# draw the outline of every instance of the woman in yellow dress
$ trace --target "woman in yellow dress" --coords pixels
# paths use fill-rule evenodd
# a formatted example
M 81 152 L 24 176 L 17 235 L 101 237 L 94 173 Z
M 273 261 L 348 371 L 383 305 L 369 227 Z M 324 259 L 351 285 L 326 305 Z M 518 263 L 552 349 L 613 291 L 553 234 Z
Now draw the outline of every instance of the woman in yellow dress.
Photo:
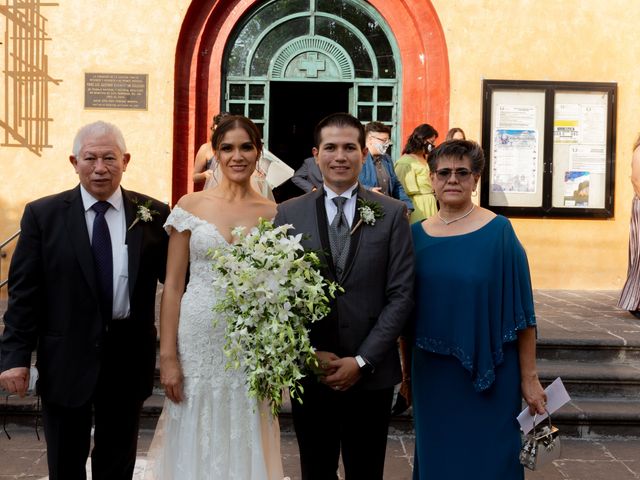
M 403 150 L 402 155 L 395 164 L 395 172 L 405 191 L 413 203 L 414 209 L 410 217 L 410 222 L 413 223 L 424 220 L 434 215 L 437 211 L 437 203 L 431 183 L 426 157 L 429 152 L 434 148 L 438 133 L 430 124 L 422 124 L 415 128 L 409 137 Z

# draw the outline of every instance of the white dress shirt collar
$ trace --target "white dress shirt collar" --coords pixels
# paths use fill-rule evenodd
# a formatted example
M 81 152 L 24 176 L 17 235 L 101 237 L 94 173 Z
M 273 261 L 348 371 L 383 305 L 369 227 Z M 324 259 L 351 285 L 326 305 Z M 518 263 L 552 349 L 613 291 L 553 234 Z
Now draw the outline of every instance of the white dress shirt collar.
M 123 206 L 123 198 L 122 191 L 119 186 L 116 190 L 107 200 L 116 211 L 120 212 Z M 81 195 L 85 212 L 87 212 L 98 200 L 89 193 L 81 183 L 80 187 Z
M 324 183 L 325 196 L 324 200 L 328 223 L 331 224 L 337 212 L 337 205 L 331 200 L 334 198 L 340 196 L 347 198 L 347 200 L 344 204 L 343 211 L 350 227 L 353 223 L 354 216 L 355 218 L 358 183 L 356 182 L 353 186 L 347 189 L 346 191 L 339 195 L 332 190 Z

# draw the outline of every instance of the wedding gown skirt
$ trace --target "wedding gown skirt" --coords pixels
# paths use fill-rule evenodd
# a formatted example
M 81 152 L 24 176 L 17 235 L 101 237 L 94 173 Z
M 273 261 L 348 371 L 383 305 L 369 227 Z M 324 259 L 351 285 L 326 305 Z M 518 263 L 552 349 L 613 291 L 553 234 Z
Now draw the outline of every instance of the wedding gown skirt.
M 223 352 L 225 324 L 221 321 L 214 327 L 214 313 L 212 309 L 216 301 L 216 292 L 210 284 L 218 273 L 213 270 L 207 255 L 210 249 L 227 244 L 215 226 L 176 206 L 165 224 L 179 231 L 190 230 L 190 279 L 181 303 L 178 336 L 178 350 L 183 371 L 185 400 L 179 404 L 166 400 L 149 452 L 146 478 L 156 480 L 282 480 L 283 474 L 280 453 L 280 435 L 278 421 L 271 416 L 268 404 L 249 399 L 243 370 L 225 369 L 227 360 Z

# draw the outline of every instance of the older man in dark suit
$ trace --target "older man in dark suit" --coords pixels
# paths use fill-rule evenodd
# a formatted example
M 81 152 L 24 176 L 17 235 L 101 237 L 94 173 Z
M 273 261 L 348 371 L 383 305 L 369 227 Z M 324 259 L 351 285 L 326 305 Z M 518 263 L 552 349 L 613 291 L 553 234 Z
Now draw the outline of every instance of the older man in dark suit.
M 320 382 L 311 374 L 303 382 L 302 403 L 292 402 L 294 423 L 300 450 L 302 474 L 304 480 L 337 480 L 338 459 L 341 451 L 347 480 L 360 479 L 374 480 L 383 478 L 387 435 L 394 385 L 401 381 L 397 342 L 412 308 L 413 252 L 405 205 L 397 200 L 371 192 L 359 186 L 358 177 L 366 154 L 364 129 L 357 119 L 346 113 L 329 115 L 316 126 L 313 154 L 325 180 L 323 188 L 281 204 L 276 217 L 276 224 L 292 224 L 296 233 L 303 233 L 304 248 L 321 252 L 326 277 L 341 284 L 345 291 L 334 300 L 330 315 L 311 326 L 310 335 L 321 369 Z
M 24 395 L 28 385 L 32 351 L 37 348 L 38 388 L 43 404 L 43 416 L 50 478 L 66 480 L 86 479 L 85 466 L 90 448 L 92 422 L 95 426 L 91 476 L 96 480 L 131 479 L 135 462 L 140 409 L 144 400 L 151 394 L 155 361 L 156 330 L 154 325 L 156 284 L 164 279 L 168 235 L 162 229 L 169 210 L 167 206 L 147 196 L 120 188 L 121 179 L 130 159 L 122 134 L 116 126 L 98 121 L 80 129 L 75 140 L 70 161 L 79 177 L 80 185 L 71 190 L 37 200 L 26 205 L 21 224 L 21 235 L 12 259 L 9 275 L 9 304 L 4 317 L 5 329 L 0 346 L 0 383 L 7 391 Z

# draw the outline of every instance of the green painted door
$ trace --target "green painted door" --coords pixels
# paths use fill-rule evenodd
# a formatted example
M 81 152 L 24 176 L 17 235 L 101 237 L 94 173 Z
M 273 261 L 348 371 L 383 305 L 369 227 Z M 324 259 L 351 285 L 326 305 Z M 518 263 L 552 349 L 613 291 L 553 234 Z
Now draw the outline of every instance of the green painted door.
M 400 69 L 397 45 L 387 25 L 379 14 L 369 3 L 358 0 L 271 0 L 258 3 L 235 27 L 226 47 L 222 73 L 224 94 L 221 109 L 250 117 L 261 129 L 266 146 L 295 169 L 311 154 L 313 126 L 325 115 L 337 111 L 348 111 L 365 123 L 375 120 L 396 127 L 400 113 L 398 106 Z M 399 153 L 395 127 L 392 134 L 394 158 Z

